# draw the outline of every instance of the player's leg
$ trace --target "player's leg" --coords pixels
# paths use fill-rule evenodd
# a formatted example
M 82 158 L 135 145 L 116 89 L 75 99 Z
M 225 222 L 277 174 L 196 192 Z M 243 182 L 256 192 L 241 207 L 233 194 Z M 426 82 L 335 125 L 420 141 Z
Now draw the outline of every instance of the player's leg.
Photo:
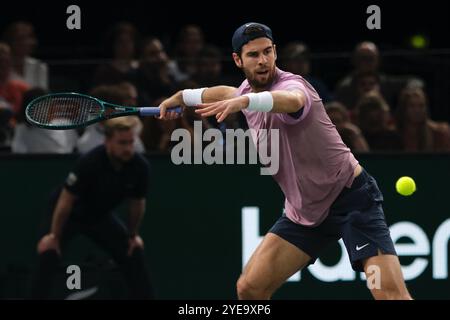
M 412 299 L 406 287 L 398 257 L 394 255 L 382 254 L 379 251 L 379 255 L 368 258 L 363 261 L 363 265 L 367 278 L 368 286 L 374 298 L 378 300 L 410 300 Z
M 374 178 L 364 171 L 355 181 L 351 189 L 346 191 L 346 195 L 338 200 L 332 208 L 331 213 L 334 218 L 345 217 L 341 228 L 342 236 L 348 252 L 354 270 L 367 273 L 367 284 L 375 299 L 411 299 L 405 285 L 400 265 L 385 217 L 382 206 L 383 198 Z M 345 215 L 338 215 L 336 211 L 345 209 L 349 212 Z
M 275 290 L 279 288 L 290 276 L 307 265 L 311 258 L 304 252 L 294 245 L 275 234 L 269 232 L 264 238 L 251 257 L 237 283 L 237 292 L 239 299 L 270 299 Z
M 314 262 L 320 252 L 327 244 L 338 239 L 338 230 L 332 224 L 328 223 L 327 219 L 318 226 L 313 228 L 300 225 L 293 222 L 283 214 L 270 230 L 253 254 L 243 271 L 237 283 L 237 291 L 239 299 L 269 299 L 272 295 L 289 277 L 309 264 Z
M 146 262 L 146 258 L 143 249 L 139 248 L 135 248 L 132 254 L 128 257 L 128 232 L 125 226 L 115 215 L 111 215 L 95 225 L 87 226 L 84 233 L 107 252 L 108 252 L 118 265 L 120 270 L 129 286 L 131 298 L 136 299 L 154 299 L 154 293 L 149 274 Z

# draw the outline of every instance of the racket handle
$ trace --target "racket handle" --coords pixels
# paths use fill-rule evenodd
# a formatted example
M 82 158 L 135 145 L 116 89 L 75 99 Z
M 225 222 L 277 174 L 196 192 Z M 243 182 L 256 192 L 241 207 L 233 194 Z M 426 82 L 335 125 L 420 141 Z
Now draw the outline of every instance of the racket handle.
M 160 114 L 160 108 L 158 107 L 143 107 L 139 109 L 139 111 L 141 116 L 159 116 Z M 180 107 L 177 107 L 168 109 L 166 110 L 168 111 L 180 113 L 182 112 L 182 108 Z

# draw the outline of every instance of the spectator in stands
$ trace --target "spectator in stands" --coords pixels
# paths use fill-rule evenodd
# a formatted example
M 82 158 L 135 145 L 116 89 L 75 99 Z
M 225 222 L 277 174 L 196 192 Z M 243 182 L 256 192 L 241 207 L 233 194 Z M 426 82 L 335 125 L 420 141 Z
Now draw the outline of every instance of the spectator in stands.
M 12 108 L 13 113 L 17 114 L 21 108 L 22 100 L 23 93 L 28 89 L 28 85 L 24 81 L 16 80 L 12 79 L 12 59 L 10 47 L 5 43 L 0 43 L 0 98 L 3 98 Z
M 160 62 L 167 62 L 168 74 L 173 80 L 177 82 L 181 82 L 186 81 L 189 77 L 181 71 L 180 71 L 176 62 L 170 58 L 164 46 L 158 37 L 150 36 L 143 40 L 142 43 L 140 55 L 140 59 L 155 63 Z
M 205 45 L 199 53 L 196 60 L 197 62 L 197 71 L 193 78 L 198 87 L 204 87 L 215 86 L 221 84 L 227 85 L 231 85 L 230 79 L 224 77 L 222 66 L 222 54 L 219 48 L 211 45 Z
M 13 134 L 13 114 L 11 105 L 4 99 L 0 96 L 0 152 L 9 152 L 11 148 L 11 141 Z
M 355 48 L 352 59 L 353 68 L 352 72 L 339 82 L 335 91 L 335 99 L 351 109 L 354 107 L 359 99 L 356 82 L 354 78 L 356 74 L 367 74 L 374 73 L 378 75 L 380 86 L 380 90 L 382 97 L 386 100 L 389 105 L 396 105 L 397 101 L 396 100 L 401 89 L 410 83 L 414 83 L 418 86 L 423 86 L 422 81 L 414 77 L 408 76 L 402 76 L 402 77 L 387 75 L 380 71 L 380 54 L 376 45 L 373 42 L 365 41 L 358 44 Z
M 428 102 L 425 92 L 420 88 L 405 88 L 400 94 L 398 107 L 396 111 L 396 120 L 403 144 L 404 150 L 415 152 L 419 151 L 432 152 L 450 152 L 450 131 L 449 124 L 445 122 L 437 122 L 430 119 L 428 113 Z
M 197 72 L 193 77 L 194 85 L 189 87 L 195 87 L 199 88 L 206 87 L 210 87 L 218 85 L 228 85 L 233 86 L 240 85 L 233 78 L 228 75 L 225 75 L 222 71 L 222 61 L 223 57 L 219 48 L 211 45 L 205 45 L 198 55 L 197 60 Z M 218 125 L 216 117 L 208 117 L 207 121 L 214 127 L 226 129 L 226 125 L 225 123 Z M 240 122 L 244 122 L 240 113 L 239 115 L 231 117 L 235 120 L 230 120 L 229 126 L 235 121 Z
M 199 26 L 190 24 L 183 27 L 179 33 L 175 51 L 175 56 L 179 69 L 189 77 L 193 77 L 197 72 L 197 65 L 196 60 L 198 56 L 204 45 L 204 37 L 202 29 Z
M 112 53 L 112 60 L 109 62 L 99 66 L 94 75 L 94 85 L 109 84 L 117 84 L 126 81 L 132 80 L 135 71 L 139 63 L 135 59 L 135 55 L 138 44 L 138 33 L 135 27 L 131 23 L 125 22 L 121 22 L 115 25 L 108 35 L 107 40 L 108 51 L 108 53 Z
M 128 83 L 121 83 L 123 84 L 106 86 L 106 85 L 95 87 L 90 94 L 104 101 L 121 105 L 125 105 L 128 102 L 133 102 L 133 97 L 129 97 L 135 93 L 129 92 L 135 87 Z M 104 143 L 105 138 L 104 127 L 104 122 L 99 122 L 87 127 L 77 143 L 77 150 L 81 153 L 85 153 Z M 138 117 L 132 116 L 130 117 L 135 118 L 135 122 L 134 129 L 137 136 L 139 136 L 142 129 L 142 125 Z M 135 150 L 140 153 L 145 152 L 144 146 L 140 138 L 135 138 Z
M 381 81 L 380 76 L 377 72 L 373 71 L 359 71 L 355 72 L 352 78 L 352 97 L 353 104 L 346 106 L 351 113 L 353 119 L 353 113 L 355 109 L 357 102 L 365 95 L 370 92 L 377 92 L 380 96 L 384 97 L 381 91 Z
M 362 97 L 371 92 L 374 93 L 374 92 L 381 96 L 384 99 L 380 89 L 380 81 L 379 74 L 375 72 L 369 71 L 362 71 L 355 73 L 352 79 L 353 83 L 353 88 L 354 92 L 353 95 L 355 99 L 355 104 L 346 106 L 349 111 L 351 122 L 357 123 L 356 104 Z
M 381 85 L 379 75 L 378 73 L 369 71 L 362 71 L 355 74 L 354 78 L 356 89 L 356 95 L 357 101 L 363 96 L 370 92 L 375 92 L 382 96 L 380 85 Z
M 17 123 L 14 129 L 14 134 L 11 147 L 13 153 L 57 153 L 64 154 L 73 152 L 78 138 L 77 130 L 52 130 L 42 129 L 31 125 L 26 121 L 25 114 L 25 109 L 29 102 L 40 96 L 47 94 L 48 92 L 41 88 L 34 88 L 25 92 L 21 109 L 17 116 Z
M 280 58 L 281 62 L 282 69 L 289 72 L 300 75 L 304 78 L 315 88 L 319 95 L 325 103 L 332 100 L 332 96 L 327 86 L 319 79 L 311 75 L 311 55 L 309 47 L 305 44 L 301 42 L 296 41 L 288 43 L 282 50 Z
M 349 113 L 345 106 L 338 102 L 330 102 L 325 105 L 325 107 L 328 115 L 335 126 L 343 141 L 352 151 L 357 152 L 365 152 L 369 151 L 369 147 L 367 142 L 360 130 L 357 126 L 350 122 L 350 118 Z
M 163 97 L 169 96 L 177 90 L 180 78 L 186 80 L 186 76 L 181 75 L 177 68 L 176 64 L 170 60 L 160 40 L 154 37 L 150 37 L 143 41 L 139 64 L 136 74 L 135 82 L 137 86 L 139 95 L 139 104 L 149 106 L 156 105 L 156 101 L 161 99 Z
M 369 145 L 371 151 L 400 151 L 402 147 L 400 136 L 393 123 L 389 106 L 380 94 L 376 92 L 370 92 L 361 98 L 357 105 L 358 124 Z
M 12 57 L 12 68 L 11 79 L 20 80 L 28 84 L 29 87 L 38 87 L 46 89 L 48 88 L 48 69 L 47 64 L 37 59 L 32 57 L 33 52 L 38 43 L 37 39 L 34 32 L 34 27 L 30 22 L 19 21 L 13 23 L 7 27 L 4 36 L 5 41 L 8 43 L 11 49 Z
M 128 82 L 124 82 L 120 83 L 116 86 L 120 95 L 122 98 L 122 104 L 126 106 L 131 106 L 135 107 L 138 106 L 138 93 L 136 88 L 132 83 Z

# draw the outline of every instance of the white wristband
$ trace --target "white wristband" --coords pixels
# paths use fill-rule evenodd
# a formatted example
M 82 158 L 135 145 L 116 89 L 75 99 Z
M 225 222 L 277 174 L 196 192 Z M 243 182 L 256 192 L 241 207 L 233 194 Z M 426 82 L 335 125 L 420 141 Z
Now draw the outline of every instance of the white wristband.
M 203 91 L 207 88 L 202 88 L 198 89 L 186 89 L 182 91 L 182 95 L 184 104 L 191 107 L 202 103 L 202 95 Z
M 246 95 L 249 99 L 249 103 L 247 109 L 250 110 L 265 112 L 269 112 L 272 110 L 273 106 L 273 98 L 272 94 L 268 91 L 264 91 L 262 92 L 256 93 L 252 93 L 244 94 L 245 97 Z

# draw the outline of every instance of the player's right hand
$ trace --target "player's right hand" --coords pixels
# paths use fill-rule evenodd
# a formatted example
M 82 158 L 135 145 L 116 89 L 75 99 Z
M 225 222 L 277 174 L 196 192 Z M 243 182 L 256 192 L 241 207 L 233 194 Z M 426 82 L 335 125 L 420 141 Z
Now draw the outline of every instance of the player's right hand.
M 61 255 L 60 244 L 59 239 L 52 233 L 50 233 L 46 235 L 38 242 L 37 248 L 38 254 L 42 254 L 43 252 L 51 250 L 55 250 L 58 254 L 59 255 Z
M 165 120 L 171 120 L 179 118 L 181 115 L 181 114 L 170 110 L 169 108 L 161 104 L 159 107 L 160 107 L 160 115 L 158 118 L 158 119 Z
M 166 120 L 171 120 L 179 118 L 181 115 L 181 113 L 173 112 L 170 111 L 170 108 L 172 108 L 180 106 L 184 109 L 185 106 L 183 102 L 181 90 L 179 92 L 161 102 L 159 106 L 160 110 L 160 115 L 157 119 Z

